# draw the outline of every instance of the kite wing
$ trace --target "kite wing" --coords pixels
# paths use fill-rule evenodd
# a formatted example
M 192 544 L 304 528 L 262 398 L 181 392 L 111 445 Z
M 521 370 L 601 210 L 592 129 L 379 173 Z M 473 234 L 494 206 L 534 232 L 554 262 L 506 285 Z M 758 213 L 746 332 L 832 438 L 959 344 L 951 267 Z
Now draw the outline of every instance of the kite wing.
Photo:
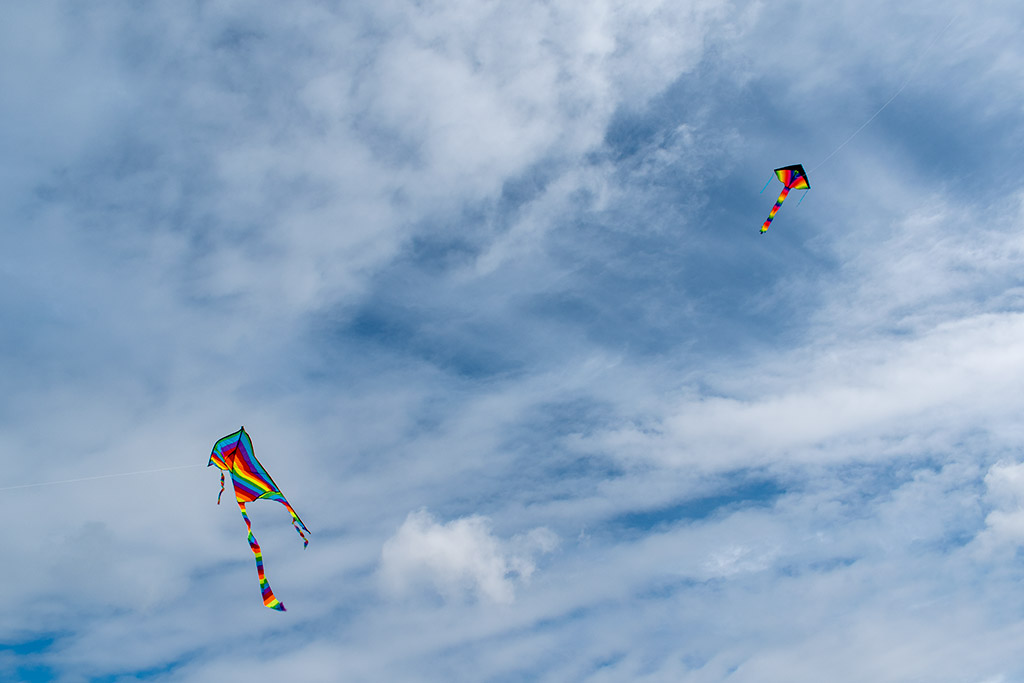
M 218 498 L 218 505 L 224 490 L 224 471 L 231 473 L 237 503 L 248 530 L 248 541 L 254 555 L 264 604 L 268 608 L 285 612 L 285 607 L 274 595 L 265 576 L 261 550 L 252 532 L 251 523 L 244 504 L 260 499 L 275 500 L 284 505 L 291 515 L 293 525 L 304 541 L 304 548 L 309 544 L 303 532 L 308 530 L 260 462 L 256 459 L 250 438 L 243 426 L 239 431 L 219 439 L 214 445 L 208 465 L 214 465 L 221 469 L 221 488 Z
M 788 194 L 791 189 L 809 190 L 809 183 L 806 172 L 800 164 L 778 168 L 774 170 L 775 175 L 784 185 L 782 192 L 770 212 L 767 219 L 760 228 L 761 234 L 765 233 Z

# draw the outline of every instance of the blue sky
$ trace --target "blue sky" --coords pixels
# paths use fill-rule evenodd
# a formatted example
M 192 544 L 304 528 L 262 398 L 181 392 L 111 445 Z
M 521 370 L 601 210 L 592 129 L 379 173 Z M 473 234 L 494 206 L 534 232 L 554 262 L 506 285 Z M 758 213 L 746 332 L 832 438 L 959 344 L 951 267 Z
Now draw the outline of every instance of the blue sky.
M 366 3 L 42 3 L 6 8 L 0 27 L 0 223 L 4 235 L 0 269 L 0 508 L 4 513 L 0 678 L 15 681 L 218 681 L 260 676 L 307 681 L 957 681 L 1003 683 L 1024 679 L 1018 646 L 1024 636 L 1024 426 L 1024 314 L 1022 9 L 1014 2 L 638 2 L 382 2 Z M 272 586 L 289 612 L 265 610 L 238 511 L 216 504 L 217 473 L 203 468 L 213 441 L 245 424 L 263 462 L 313 532 L 305 551 L 278 505 L 248 506 Z M 779 191 L 777 181 L 759 195 L 773 168 L 797 162 L 808 168 L 812 189 L 798 207 L 795 192 L 764 237 L 756 233 Z

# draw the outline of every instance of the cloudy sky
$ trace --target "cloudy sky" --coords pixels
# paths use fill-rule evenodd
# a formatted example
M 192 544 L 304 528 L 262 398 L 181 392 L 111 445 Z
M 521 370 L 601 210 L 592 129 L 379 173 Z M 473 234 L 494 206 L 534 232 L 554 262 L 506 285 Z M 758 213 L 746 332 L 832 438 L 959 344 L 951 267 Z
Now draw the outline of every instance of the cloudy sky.
M 784 681 L 944 681 L 1002 683 L 1024 680 L 1024 304 L 1024 11 L 1017 2 L 657 0 L 421 0 L 224 2 L 7 2 L 0 26 L 0 502 L 4 523 L 0 569 L 0 679 L 14 681 L 227 681 L 259 676 L 298 681 Z M 313 533 L 305 551 L 278 504 L 248 506 L 272 586 L 288 612 L 264 609 L 238 509 L 217 503 L 218 472 L 204 468 L 213 441 L 245 424 L 260 457 Z M 780 189 L 771 169 L 799 162 L 809 170 L 812 191 L 793 193 L 765 237 L 757 232 Z

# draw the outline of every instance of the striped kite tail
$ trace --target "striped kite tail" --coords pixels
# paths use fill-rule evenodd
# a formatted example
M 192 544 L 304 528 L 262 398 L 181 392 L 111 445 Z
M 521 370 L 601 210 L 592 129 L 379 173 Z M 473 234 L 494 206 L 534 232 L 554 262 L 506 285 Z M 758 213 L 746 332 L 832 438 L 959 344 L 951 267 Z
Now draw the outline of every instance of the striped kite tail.
M 311 533 L 299 517 L 285 497 L 278 490 L 261 495 L 261 499 L 275 500 L 281 503 L 287 509 L 291 516 L 293 526 L 304 542 L 304 548 L 308 546 L 309 541 L 306 537 L 305 533 Z
M 268 608 L 280 611 L 286 611 L 285 607 L 276 597 L 273 593 L 265 574 L 264 569 L 261 549 L 252 532 L 251 523 L 246 511 L 245 504 L 239 500 L 238 504 L 247 527 L 248 531 L 248 541 L 255 558 L 261 591 L 264 605 Z
M 304 548 L 308 546 L 309 541 L 308 540 L 303 532 L 310 533 L 301 520 L 287 501 L 282 500 L 282 502 L 291 515 L 293 526 L 304 542 Z
M 761 227 L 760 231 L 763 235 L 768 229 L 768 228 L 782 204 L 788 195 L 790 189 L 788 186 L 783 188 L 777 201 L 771 210 L 766 220 Z

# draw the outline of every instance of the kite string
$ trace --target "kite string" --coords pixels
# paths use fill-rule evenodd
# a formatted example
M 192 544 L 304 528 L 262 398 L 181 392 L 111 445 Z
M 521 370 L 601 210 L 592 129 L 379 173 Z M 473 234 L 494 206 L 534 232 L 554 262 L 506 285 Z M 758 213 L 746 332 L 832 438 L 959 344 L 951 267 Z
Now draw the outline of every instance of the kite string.
M 70 483 L 74 483 L 101 479 L 121 477 L 185 469 L 197 467 L 201 467 L 201 464 L 192 464 L 188 465 L 176 466 L 146 470 L 102 475 L 55 481 L 35 483 L 4 487 L 0 488 L 0 491 L 5 491 Z
M 841 150 L 858 134 L 866 127 L 893 101 L 898 97 L 907 86 L 916 74 L 924 58 L 934 45 L 956 20 L 960 15 L 959 11 L 932 40 L 918 58 L 914 66 L 897 91 L 866 121 L 835 149 L 829 154 L 809 172 L 812 173 L 823 165 L 831 158 Z

